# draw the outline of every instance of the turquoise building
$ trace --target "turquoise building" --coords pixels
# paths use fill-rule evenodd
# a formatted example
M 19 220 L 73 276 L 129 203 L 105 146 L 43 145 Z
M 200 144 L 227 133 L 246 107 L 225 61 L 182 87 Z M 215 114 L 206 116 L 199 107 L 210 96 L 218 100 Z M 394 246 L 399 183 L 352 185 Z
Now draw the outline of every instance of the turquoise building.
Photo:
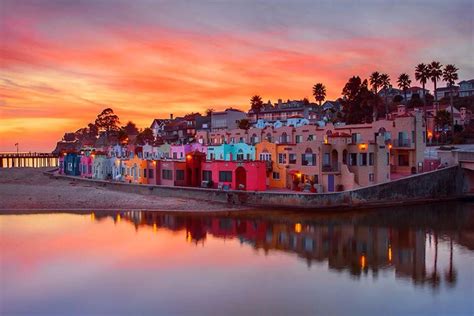
M 208 146 L 207 151 L 206 160 L 223 160 L 227 161 L 246 160 L 255 160 L 255 146 L 244 143 L 236 143 L 234 144 L 224 144 L 217 146 Z

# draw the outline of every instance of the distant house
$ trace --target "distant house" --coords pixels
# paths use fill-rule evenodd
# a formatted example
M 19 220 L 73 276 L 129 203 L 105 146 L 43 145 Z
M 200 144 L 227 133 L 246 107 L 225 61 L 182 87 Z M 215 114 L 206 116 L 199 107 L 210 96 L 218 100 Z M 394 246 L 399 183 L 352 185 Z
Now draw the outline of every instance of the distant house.
M 168 124 L 172 119 L 172 113 L 170 119 L 154 119 L 150 127 L 150 128 L 153 132 L 153 134 L 155 138 L 164 134 L 164 129 L 167 123 Z
M 307 119 L 312 122 L 320 119 L 320 110 L 319 105 L 315 103 L 311 103 L 306 100 L 289 100 L 286 102 L 284 102 L 280 98 L 277 103 L 272 105 L 270 101 L 265 105 L 263 110 L 258 114 L 258 119 L 262 119 L 266 122 L 271 123 L 278 122 L 276 121 L 285 122 L 291 118 L 303 118 Z M 248 116 L 251 123 L 257 123 L 257 115 L 251 108 L 248 112 Z
M 383 89 L 378 92 L 379 96 L 383 98 L 387 97 L 388 102 L 393 102 L 393 98 L 398 95 L 402 97 L 403 100 L 405 97 L 405 93 L 403 90 L 394 88 L 392 87 L 387 88 L 389 89 Z M 421 99 L 423 96 L 423 88 L 417 86 L 413 86 L 413 87 L 408 88 L 406 92 L 406 101 L 410 101 L 414 95 L 418 95 Z M 424 89 L 425 95 L 429 93 L 429 89 Z
M 211 116 L 211 127 L 212 131 L 221 130 L 234 129 L 238 128 L 238 121 L 247 118 L 247 114 L 237 109 L 229 108 L 224 111 L 213 112 Z
M 459 86 L 455 86 L 451 87 L 441 87 L 437 88 L 435 92 L 437 99 L 437 100 L 441 100 L 441 99 L 446 97 L 450 97 L 451 93 L 453 93 L 453 96 L 458 96 L 459 94 Z
M 327 100 L 322 105 L 322 116 L 324 116 L 328 121 L 334 119 L 337 115 L 338 112 L 339 114 L 342 110 L 342 104 L 337 100 L 333 101 Z
M 470 79 L 472 80 L 467 80 L 459 82 L 459 95 L 460 97 L 464 97 L 473 96 L 474 94 L 474 79 Z

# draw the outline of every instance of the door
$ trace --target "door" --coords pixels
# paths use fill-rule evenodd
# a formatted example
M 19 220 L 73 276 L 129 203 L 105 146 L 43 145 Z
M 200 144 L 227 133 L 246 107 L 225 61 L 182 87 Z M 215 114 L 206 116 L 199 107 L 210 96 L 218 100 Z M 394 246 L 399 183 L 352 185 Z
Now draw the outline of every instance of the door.
M 332 175 L 328 175 L 328 192 L 334 192 L 334 188 L 335 184 L 334 182 L 335 178 L 334 180 L 334 175 L 330 174 Z
M 241 166 L 240 166 L 235 170 L 236 180 L 236 188 L 234 189 L 241 190 L 245 190 L 247 189 L 246 182 L 246 170 Z

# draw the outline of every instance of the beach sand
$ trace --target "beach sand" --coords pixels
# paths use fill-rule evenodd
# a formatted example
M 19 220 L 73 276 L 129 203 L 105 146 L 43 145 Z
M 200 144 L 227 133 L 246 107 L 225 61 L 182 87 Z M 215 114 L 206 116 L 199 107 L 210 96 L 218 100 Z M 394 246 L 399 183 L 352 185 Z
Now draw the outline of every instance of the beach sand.
M 15 169 L 0 169 L 0 210 L 4 211 L 13 210 L 116 210 L 120 211 L 127 210 L 149 210 L 172 211 L 206 211 L 210 212 L 223 211 L 243 210 L 243 207 L 229 206 L 225 204 L 170 197 L 163 197 L 120 192 L 115 191 L 89 183 L 77 182 L 61 179 L 53 179 L 42 173 L 49 169 L 17 168 Z

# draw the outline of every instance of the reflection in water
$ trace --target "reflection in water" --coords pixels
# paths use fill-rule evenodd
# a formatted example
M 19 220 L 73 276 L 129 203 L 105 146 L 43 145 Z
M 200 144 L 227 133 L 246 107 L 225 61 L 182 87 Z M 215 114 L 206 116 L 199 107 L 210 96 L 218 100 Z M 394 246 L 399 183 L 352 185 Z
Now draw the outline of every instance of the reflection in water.
M 414 284 L 426 285 L 437 289 L 443 282 L 452 288 L 456 283 L 456 271 L 453 252 L 454 242 L 474 251 L 474 212 L 464 210 L 458 206 L 453 210 L 453 203 L 432 211 L 430 206 L 424 207 L 418 206 L 395 211 L 391 214 L 384 212 L 353 213 L 340 215 L 319 215 L 315 217 L 306 213 L 294 214 L 288 220 L 286 214 L 278 213 L 269 217 L 264 214 L 255 214 L 243 216 L 219 216 L 177 215 L 166 213 L 139 211 L 104 213 L 91 213 L 92 220 L 102 220 L 111 217 L 115 222 L 126 221 L 134 225 L 136 230 L 151 228 L 155 231 L 162 228 L 184 233 L 186 241 L 204 245 L 208 234 L 218 238 L 229 239 L 234 238 L 256 249 L 262 249 L 267 253 L 271 251 L 281 251 L 293 254 L 305 260 L 309 268 L 315 262 L 327 262 L 329 269 L 350 272 L 354 277 L 370 273 L 376 277 L 381 269 L 394 269 L 397 277 L 411 279 Z M 440 267 L 438 261 L 439 240 L 449 243 L 449 260 L 446 267 Z M 427 261 L 426 249 L 433 249 L 434 257 Z
M 29 213 L 0 215 L 0 315 L 32 314 L 45 315 L 127 315 L 131 314 L 164 315 L 188 314 L 287 315 L 355 315 L 377 315 L 383 310 L 395 315 L 474 314 L 473 296 L 474 272 L 474 204 L 452 203 L 417 207 L 339 213 L 269 212 L 222 213 L 214 215 L 137 211 L 103 212 L 77 212 L 46 214 Z

